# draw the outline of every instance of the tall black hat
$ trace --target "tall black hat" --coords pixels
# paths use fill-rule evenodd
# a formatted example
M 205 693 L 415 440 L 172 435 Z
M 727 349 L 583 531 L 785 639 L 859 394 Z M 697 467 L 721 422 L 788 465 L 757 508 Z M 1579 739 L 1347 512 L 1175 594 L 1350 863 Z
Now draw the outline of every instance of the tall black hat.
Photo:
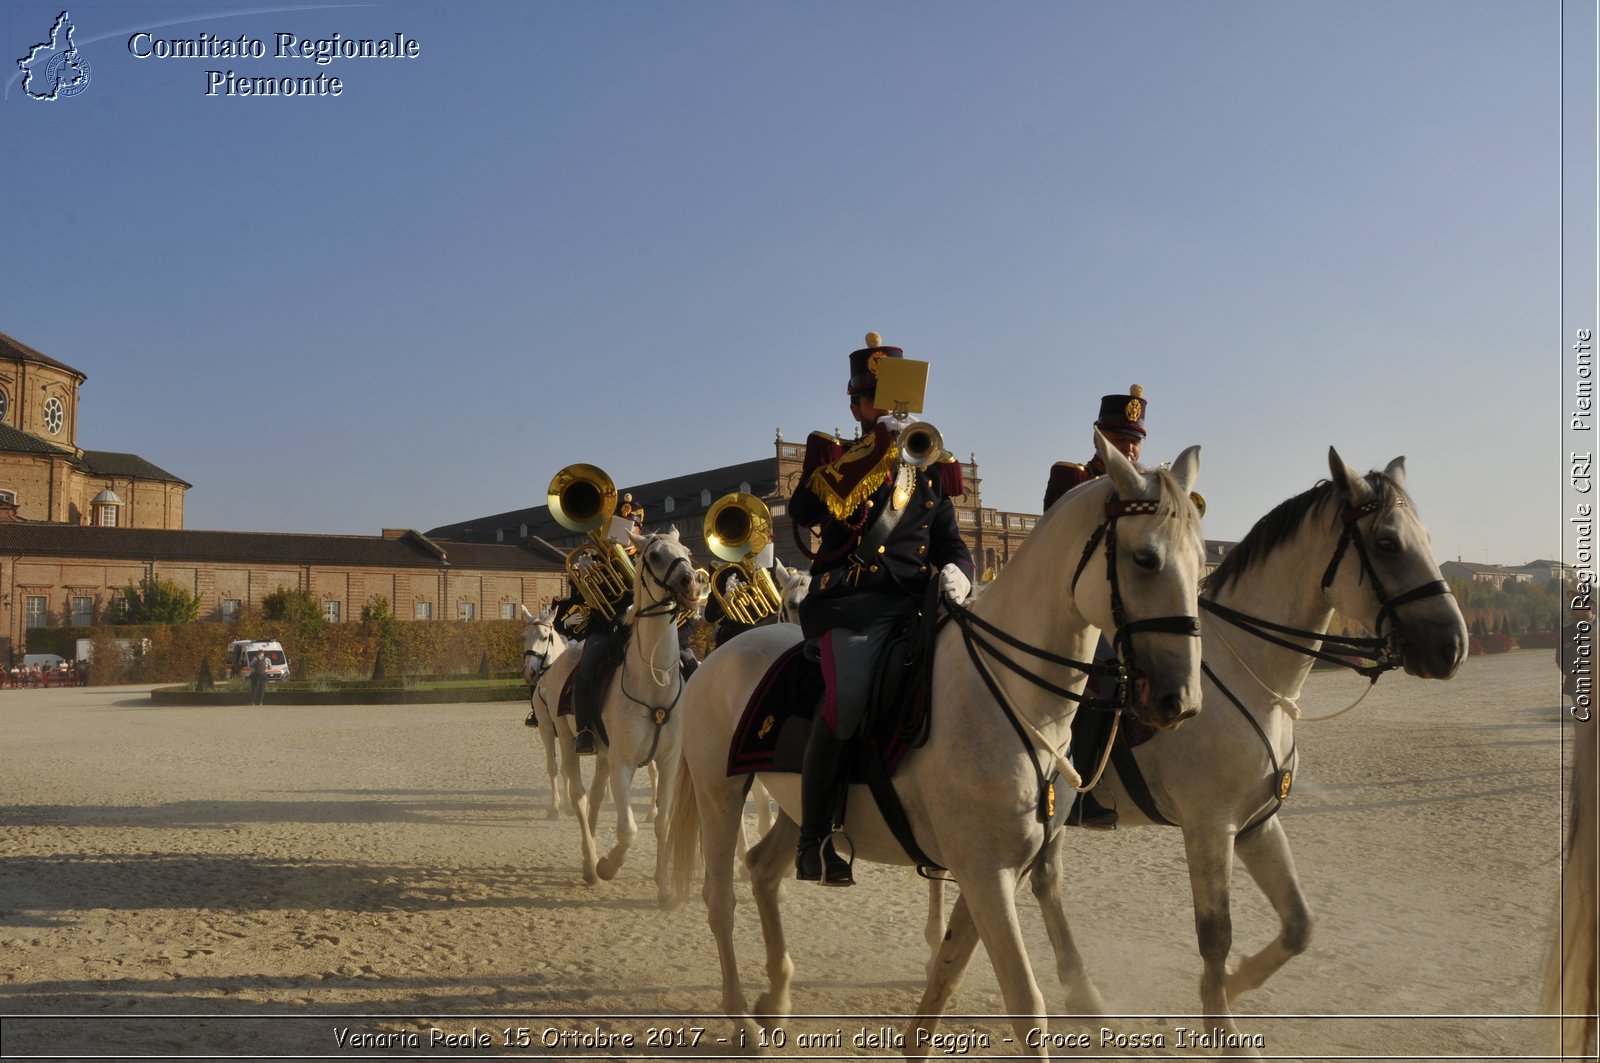
M 877 332 L 869 332 L 865 338 L 866 346 L 851 353 L 850 358 L 851 373 L 847 390 L 850 395 L 871 394 L 876 390 L 879 363 L 884 358 L 903 358 L 903 350 L 898 347 L 883 345 Z
M 1103 431 L 1116 431 L 1130 433 L 1145 439 L 1147 433 L 1144 425 L 1148 403 L 1144 398 L 1142 386 L 1134 383 L 1127 394 L 1107 395 L 1102 398 L 1099 415 L 1094 424 Z

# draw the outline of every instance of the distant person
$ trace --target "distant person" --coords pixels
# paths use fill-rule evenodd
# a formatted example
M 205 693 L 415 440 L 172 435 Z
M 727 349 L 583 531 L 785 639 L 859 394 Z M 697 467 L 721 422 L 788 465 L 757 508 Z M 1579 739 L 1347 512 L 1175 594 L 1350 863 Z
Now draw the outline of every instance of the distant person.
M 1094 426 L 1109 443 L 1131 461 L 1138 463 L 1146 435 L 1147 402 L 1141 385 L 1133 384 L 1127 393 L 1103 396 Z M 1072 761 L 1085 780 L 1092 778 L 1109 736 L 1114 714 L 1108 711 L 1080 711 L 1074 718 L 1071 742 Z M 1058 462 L 1051 469 L 1044 497 L 1044 508 L 1046 512 L 1064 494 L 1105 474 L 1107 468 L 1097 454 L 1086 463 Z M 1117 812 L 1103 806 L 1090 790 L 1078 795 L 1067 818 L 1069 822 L 1088 829 L 1111 831 L 1117 824 Z M 1116 656 L 1102 635 L 1096 650 L 1095 661 L 1116 661 Z M 1109 692 L 1098 677 L 1091 677 L 1086 693 L 1102 696 Z
M 268 683 L 268 654 L 264 651 L 257 654 L 252 660 L 250 670 L 250 678 L 252 705 L 258 706 L 263 705 Z

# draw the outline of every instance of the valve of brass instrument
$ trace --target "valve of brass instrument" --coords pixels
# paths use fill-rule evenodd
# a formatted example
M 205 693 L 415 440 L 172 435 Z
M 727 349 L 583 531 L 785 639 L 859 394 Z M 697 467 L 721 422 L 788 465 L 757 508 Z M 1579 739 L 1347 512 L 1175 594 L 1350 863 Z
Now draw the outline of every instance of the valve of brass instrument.
M 756 558 L 772 540 L 771 512 L 763 501 L 745 492 L 734 492 L 720 498 L 706 513 L 703 529 L 709 550 L 725 562 L 710 575 L 711 593 L 728 617 L 739 623 L 752 626 L 780 610 L 783 601 L 767 570 L 756 563 Z

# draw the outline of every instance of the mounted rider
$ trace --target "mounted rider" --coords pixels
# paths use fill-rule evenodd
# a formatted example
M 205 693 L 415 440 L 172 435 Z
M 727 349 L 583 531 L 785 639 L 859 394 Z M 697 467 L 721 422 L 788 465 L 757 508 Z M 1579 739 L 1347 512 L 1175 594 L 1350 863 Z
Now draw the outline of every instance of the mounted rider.
M 952 496 L 964 494 L 961 466 L 947 451 L 920 468 L 904 461 L 899 436 L 909 420 L 874 404 L 883 360 L 904 358 L 901 348 L 884 345 L 877 333 L 868 333 L 865 347 L 850 353 L 849 406 L 860 427 L 860 438 L 849 445 L 820 431 L 809 436 L 802 474 L 788 507 L 796 528 L 818 526 L 821 544 L 813 559 L 811 591 L 798 608 L 808 655 L 822 664 L 826 689 L 823 705 L 813 724 L 803 758 L 800 835 L 796 863 L 797 878 L 839 887 L 854 884 L 850 866 L 832 844 L 837 793 L 843 777 L 846 750 L 867 712 L 872 671 L 889 638 L 916 620 L 931 580 L 938 576 L 943 592 L 960 602 L 970 594 L 973 565 L 968 547 L 959 534 Z
M 1138 462 L 1146 434 L 1147 403 L 1141 385 L 1133 384 L 1127 393 L 1103 396 L 1094 425 L 1112 446 L 1132 461 Z M 1113 718 L 1108 711 L 1087 711 L 1076 714 L 1070 751 L 1074 765 L 1086 778 L 1090 778 L 1107 739 Z M 1051 469 L 1044 497 L 1044 509 L 1048 510 L 1054 502 L 1073 488 L 1104 475 L 1106 470 L 1103 460 L 1097 454 L 1086 463 L 1058 462 Z M 1112 830 L 1117 824 L 1117 812 L 1101 805 L 1091 792 L 1080 793 L 1067 821 L 1089 829 Z M 1115 657 L 1103 636 L 1096 653 L 1097 660 Z M 1091 690 L 1100 682 L 1096 677 L 1090 677 Z

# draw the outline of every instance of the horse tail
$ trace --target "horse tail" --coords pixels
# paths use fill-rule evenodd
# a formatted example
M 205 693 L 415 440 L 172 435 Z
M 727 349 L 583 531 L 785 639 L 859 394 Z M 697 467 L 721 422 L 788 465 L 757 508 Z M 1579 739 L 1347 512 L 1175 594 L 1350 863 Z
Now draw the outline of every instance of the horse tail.
M 1597 835 L 1600 831 L 1600 739 L 1594 725 L 1576 727 L 1577 741 L 1570 787 L 1570 813 L 1557 933 L 1547 961 L 1542 1010 L 1560 1017 L 1557 1052 L 1579 1058 L 1595 1044 L 1597 997 L 1600 993 L 1600 958 L 1597 954 L 1597 910 L 1600 906 L 1600 891 L 1597 887 Z
M 673 795 L 667 835 L 668 857 L 668 870 L 673 896 L 686 897 L 693 884 L 700 845 L 700 825 L 695 788 L 687 759 L 681 757 L 675 790 Z

